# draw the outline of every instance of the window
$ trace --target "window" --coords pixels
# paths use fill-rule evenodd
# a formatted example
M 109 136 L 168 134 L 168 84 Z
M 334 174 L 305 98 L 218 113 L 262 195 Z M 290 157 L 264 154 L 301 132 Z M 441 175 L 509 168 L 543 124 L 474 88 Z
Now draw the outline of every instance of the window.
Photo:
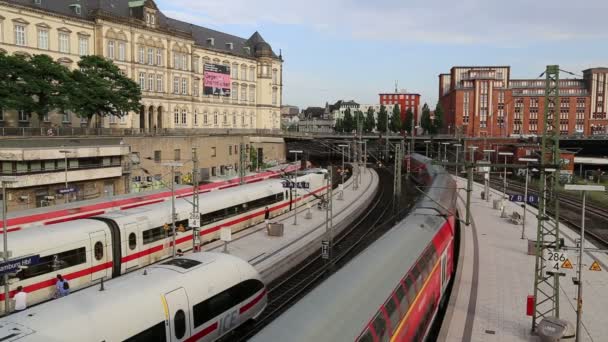
M 231 74 L 233 75 L 231 75 L 233 79 L 237 79 L 238 77 L 238 68 L 239 68 L 238 64 L 233 64 L 232 67 Z
M 277 69 L 273 69 L 272 72 L 272 80 L 273 84 L 278 84 L 278 71 Z
M 145 16 L 146 20 L 146 24 L 147 22 L 149 25 L 150 21 L 150 14 L 148 13 L 147 12 Z
M 225 111 L 223 114 L 223 125 L 227 125 L 227 114 Z
M 109 40 L 111 41 L 108 41 L 107 52 L 107 57 L 110 59 L 114 59 L 115 57 L 115 43 L 113 40 Z
M 102 242 L 101 241 L 97 241 L 94 245 L 94 256 L 97 261 L 99 261 L 103 258 L 104 254 L 104 247 Z
M 382 312 L 378 312 L 378 313 L 372 322 L 372 326 L 373 326 L 379 341 L 388 341 L 390 335 L 387 329 L 387 323 L 384 317 Z
M 206 111 L 203 116 L 203 124 L 206 125 L 208 124 L 208 116 Z
M 181 116 L 181 124 L 183 125 L 187 125 L 187 113 L 186 109 L 182 109 Z
M 154 91 L 155 87 L 154 86 L 155 78 L 153 74 L 149 74 L 148 77 L 148 90 L 150 91 Z
M 236 127 L 236 113 L 233 113 L 232 118 L 233 118 L 232 123 L 233 127 Z
M 196 80 L 194 80 L 192 84 L 193 86 L 193 96 L 199 97 L 199 82 Z
M 193 125 L 198 126 L 198 110 L 195 109 L 193 115 Z
M 177 161 L 181 160 L 181 150 L 179 149 L 174 149 L 174 160 Z
M 246 65 L 242 65 L 241 68 L 241 79 L 245 81 L 247 80 L 247 69 Z
M 187 95 L 188 91 L 188 80 L 186 78 L 182 78 L 182 93 L 183 95 Z
M 145 90 L 145 74 L 144 72 L 140 72 L 139 75 L 139 84 L 142 91 Z
M 80 56 L 84 56 L 89 54 L 89 46 L 88 48 L 89 43 L 89 39 L 86 37 L 79 37 L 79 54 Z
M 173 86 L 173 93 L 175 94 L 179 94 L 179 77 L 174 77 Z
M 139 50 L 139 54 L 138 55 L 140 64 L 144 64 L 145 62 L 145 48 L 142 46 L 140 46 L 138 50 Z
M 148 48 L 147 51 L 147 56 L 149 66 L 154 64 L 154 52 L 153 48 Z
M 46 114 L 45 112 L 43 116 L 43 120 L 44 122 L 48 122 L 50 121 L 49 114 L 47 111 Z
M 246 85 L 242 85 L 241 88 L 241 100 L 243 101 L 247 101 L 247 87 Z
M 252 66 L 249 70 L 249 81 L 255 81 L 255 68 L 253 67 Z
M 154 25 L 155 23 L 155 15 L 151 14 L 151 24 Z
M 119 42 L 118 45 L 118 54 L 117 59 L 120 61 L 125 61 L 126 57 L 125 43 L 123 42 Z
M 178 310 L 175 314 L 174 318 L 175 336 L 178 340 L 183 338 L 185 334 L 186 330 L 186 318 L 185 314 L 183 310 Z
M 238 84 L 234 83 L 233 82 L 232 89 L 232 100 L 234 101 L 238 101 Z
M 192 59 L 192 62 L 193 72 L 198 73 L 199 71 L 199 59 L 200 58 L 196 57 Z
M 19 122 L 25 122 L 29 121 L 28 118 L 29 120 L 27 113 L 23 110 L 19 110 L 18 113 L 18 118 Z
M 17 277 L 21 280 L 23 280 L 64 269 L 85 263 L 87 255 L 85 246 L 79 248 L 63 252 L 42 257 L 40 257 L 38 264 L 31 266 L 26 269 L 24 269 L 17 273 Z
M 158 66 L 162 66 L 162 50 L 160 49 L 156 49 L 156 63 Z
M 181 56 L 182 60 L 182 69 L 185 70 L 189 70 L 188 65 L 188 56 L 186 54 L 182 54 Z
M 213 116 L 214 125 L 217 125 L 218 123 L 218 113 L 216 112 L 214 112 L 214 118 Z
M 41 49 L 48 50 L 49 48 L 49 31 L 45 29 L 39 29 L 38 32 L 38 48 Z
M 161 162 L 161 152 L 160 150 L 156 150 L 155 152 L 154 150 L 154 161 L 158 163 Z
M 179 116 L 180 112 L 178 108 L 175 108 L 174 111 L 174 123 L 176 126 L 179 125 Z
M 160 342 L 166 342 L 166 333 L 165 322 L 163 321 L 154 326 L 135 335 L 125 340 L 124 342 L 147 342 L 151 341 Z
M 401 315 L 403 317 L 405 316 L 408 310 L 409 306 L 408 298 L 406 297 L 406 293 L 404 288 L 401 284 L 396 288 L 395 292 L 395 296 L 399 304 Z
M 159 92 L 163 92 L 163 76 L 161 75 L 157 75 L 156 83 L 157 81 L 156 87 L 156 91 Z
M 391 334 L 396 328 L 399 322 L 400 314 L 397 304 L 392 296 L 386 301 L 386 302 L 384 306 L 391 324 Z
M 174 69 L 181 69 L 181 58 L 179 53 L 175 52 L 174 51 L 174 56 L 173 65 Z
M 255 88 L 253 87 L 249 87 L 249 101 L 251 102 L 255 102 Z
M 275 105 L 277 104 L 278 89 L 275 86 L 272 90 L 272 104 Z
M 15 42 L 15 44 L 19 46 L 26 46 L 26 34 L 25 32 L 26 28 L 24 25 L 18 24 L 14 26 Z
M 68 53 L 70 52 L 69 39 L 69 34 L 67 33 L 59 33 L 59 51 L 63 53 Z
M 67 112 L 67 111 L 63 113 L 62 118 L 62 122 L 65 123 L 70 123 L 71 121 L 71 117 L 70 112 Z
M 216 157 L 216 147 L 211 147 L 211 157 Z

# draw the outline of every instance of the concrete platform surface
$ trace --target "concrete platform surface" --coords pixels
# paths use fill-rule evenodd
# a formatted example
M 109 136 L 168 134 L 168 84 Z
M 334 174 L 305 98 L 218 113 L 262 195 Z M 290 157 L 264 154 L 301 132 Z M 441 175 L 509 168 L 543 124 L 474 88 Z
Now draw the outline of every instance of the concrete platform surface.
M 294 211 L 275 217 L 270 222 L 284 223 L 284 235 L 280 237 L 268 236 L 265 222 L 232 235 L 232 240 L 228 245 L 228 253 L 239 257 L 249 262 L 260 272 L 267 284 L 294 266 L 321 247 L 321 240 L 327 238 L 325 224 L 326 212 L 317 208 L 318 199 L 310 202 L 311 219 L 306 219 L 307 205 L 298 207 L 297 225 L 293 225 L 294 219 Z M 379 179 L 378 174 L 372 169 L 364 169 L 358 189 L 353 190 L 353 176 L 345 184 L 344 197 L 343 201 L 338 199 L 339 190 L 333 189 L 333 222 L 335 235 L 352 223 L 360 211 L 368 206 L 378 189 Z M 223 241 L 215 241 L 203 247 L 204 251 L 222 251 L 224 247 Z
M 525 239 L 521 239 L 522 225 L 515 225 L 506 218 L 501 218 L 501 211 L 493 208 L 493 199 L 501 199 L 502 192 L 493 190 L 489 203 L 481 198 L 482 184 L 475 184 L 472 196 L 472 225 L 467 227 L 462 223 L 460 266 L 440 335 L 439 341 L 536 341 L 540 339 L 531 334 L 532 318 L 526 315 L 526 297 L 533 294 L 535 256 L 527 254 L 528 240 L 536 240 L 537 210 L 529 205 L 526 220 Z M 583 258 L 584 303 L 583 308 L 583 333 L 581 341 L 608 341 L 608 294 L 608 256 L 600 253 L 586 253 Z M 560 317 L 576 325 L 576 300 L 577 288 L 573 283 L 578 265 L 578 252 L 568 251 L 568 257 L 574 269 L 561 269 L 567 275 L 560 280 Z M 466 209 L 466 180 L 458 178 L 459 196 L 458 203 L 461 216 L 464 220 Z M 574 246 L 579 234 L 560 223 L 560 234 L 567 246 Z M 514 211 L 523 214 L 520 204 L 505 201 L 505 211 L 510 216 Z M 598 261 L 602 271 L 589 271 L 590 266 L 594 261 Z M 586 247 L 600 248 L 587 242 Z

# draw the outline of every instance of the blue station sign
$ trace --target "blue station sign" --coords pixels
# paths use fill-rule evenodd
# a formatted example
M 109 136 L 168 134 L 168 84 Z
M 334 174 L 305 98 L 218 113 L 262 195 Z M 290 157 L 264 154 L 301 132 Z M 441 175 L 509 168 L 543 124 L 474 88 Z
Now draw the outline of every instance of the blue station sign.
M 284 181 L 282 183 L 284 188 L 295 189 L 293 188 L 302 189 L 309 189 L 310 185 L 309 182 L 301 181 L 303 182 Z
M 525 195 L 521 194 L 509 194 L 509 200 L 513 202 L 524 202 Z M 527 203 L 530 204 L 538 204 L 539 200 L 538 195 L 532 194 L 528 194 Z
M 74 187 L 69 187 L 67 188 L 61 188 L 56 190 L 57 194 L 66 194 L 71 193 L 76 191 L 76 188 Z
M 10 260 L 0 263 L 0 275 L 11 273 L 17 273 L 20 267 L 36 265 L 39 261 L 40 257 L 39 255 L 33 255 L 25 257 Z

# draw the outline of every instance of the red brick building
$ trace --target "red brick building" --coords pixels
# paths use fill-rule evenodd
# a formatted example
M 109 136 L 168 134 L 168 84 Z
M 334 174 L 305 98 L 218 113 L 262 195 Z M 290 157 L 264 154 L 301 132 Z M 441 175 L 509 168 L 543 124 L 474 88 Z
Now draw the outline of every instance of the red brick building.
M 415 121 L 417 124 L 419 122 L 420 100 L 420 94 L 400 92 L 393 93 L 383 93 L 379 94 L 379 103 L 382 105 L 391 105 L 398 104 L 401 112 L 401 121 L 405 120 L 405 114 L 408 109 L 410 109 L 414 115 Z
M 475 66 L 473 67 L 452 67 L 450 74 L 439 74 L 439 100 L 445 112 L 445 130 L 454 132 L 454 126 L 461 135 L 475 137 L 485 136 L 536 135 L 542 133 L 543 123 L 545 82 L 545 78 L 529 79 L 510 79 L 510 66 Z M 605 100 L 608 77 L 608 68 L 594 68 L 583 71 L 583 79 L 560 79 L 560 108 L 551 110 L 559 115 L 559 130 L 561 135 L 582 135 L 608 134 L 607 104 Z

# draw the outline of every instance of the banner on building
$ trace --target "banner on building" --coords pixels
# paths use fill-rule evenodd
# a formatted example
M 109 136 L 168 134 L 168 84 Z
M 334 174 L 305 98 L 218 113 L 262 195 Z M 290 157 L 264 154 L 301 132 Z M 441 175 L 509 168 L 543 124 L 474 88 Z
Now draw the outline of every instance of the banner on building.
M 204 83 L 203 81 L 204 89 L 204 95 L 231 96 L 231 85 L 230 68 L 229 66 L 214 64 L 204 64 Z

